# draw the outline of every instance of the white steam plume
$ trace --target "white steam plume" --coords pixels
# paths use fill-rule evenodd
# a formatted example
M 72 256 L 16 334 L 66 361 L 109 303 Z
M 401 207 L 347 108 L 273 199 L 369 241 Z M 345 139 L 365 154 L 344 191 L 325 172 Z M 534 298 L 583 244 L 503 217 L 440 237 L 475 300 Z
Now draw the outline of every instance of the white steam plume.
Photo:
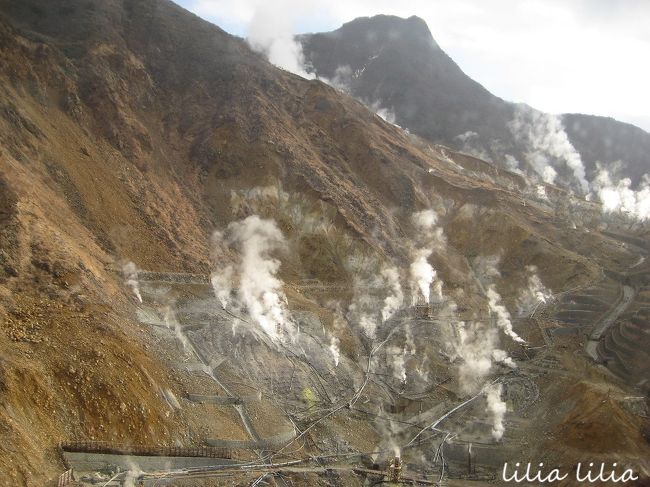
M 583 193 L 587 194 L 589 190 L 589 185 L 586 178 L 584 165 L 580 155 L 571 143 L 559 117 L 555 115 L 540 112 L 525 105 L 516 105 L 514 118 L 508 125 L 514 137 L 525 144 L 526 149 L 525 158 L 546 183 L 554 183 L 558 171 L 553 167 L 553 161 L 561 160 L 568 166 Z
M 330 334 L 330 342 L 329 349 L 332 355 L 334 360 L 335 366 L 338 366 L 340 359 L 340 350 L 339 346 L 340 342 L 339 338 L 332 334 Z
M 334 88 L 342 92 L 352 96 L 351 89 L 353 79 L 358 78 L 362 73 L 365 67 L 353 72 L 352 68 L 348 65 L 338 65 L 332 78 L 328 78 L 323 76 L 317 78 L 328 84 Z M 385 107 L 381 100 L 377 100 L 371 101 L 367 99 L 358 98 L 356 99 L 365 105 L 368 109 L 376 114 L 385 121 L 396 126 L 396 117 L 394 109 Z
M 449 358 L 453 361 L 460 359 L 458 367 L 458 376 L 460 391 L 464 394 L 472 394 L 484 387 L 485 382 L 492 372 L 495 364 L 499 363 L 512 368 L 516 368 L 514 361 L 508 356 L 506 352 L 498 348 L 498 330 L 492 322 L 465 322 L 457 319 L 457 306 L 454 300 L 446 298 L 438 313 L 438 317 L 444 325 L 440 329 L 445 339 L 446 349 L 450 354 Z M 493 434 L 496 439 L 500 439 L 504 433 L 503 418 L 505 411 L 505 405 L 500 403 L 500 384 L 498 390 L 491 390 L 496 386 L 489 386 L 483 390 L 488 394 L 488 408 L 493 424 Z
M 280 261 L 272 257 L 270 253 L 286 248 L 286 240 L 273 220 L 262 219 L 255 214 L 243 220 L 231 223 L 227 226 L 225 243 L 238 249 L 239 253 L 239 261 L 230 268 L 226 267 L 222 273 L 213 274 L 212 279 L 213 287 L 216 283 L 215 291 L 222 304 L 228 305 L 233 280 L 237 279 L 239 283 L 236 295 L 237 303 L 245 308 L 252 320 L 273 340 L 277 340 L 287 331 L 294 339 L 295 328 L 289 317 L 281 281 L 276 276 L 280 266 Z M 215 243 L 219 240 L 217 233 Z
M 493 279 L 501 275 L 497 267 L 501 258 L 497 255 L 492 256 L 478 256 L 474 258 L 472 264 L 475 275 L 485 292 L 490 312 L 495 315 L 497 325 L 505 334 L 509 336 L 515 341 L 519 343 L 525 342 L 514 332 L 510 314 L 508 310 L 501 302 L 501 297 L 496 288 Z
M 358 320 L 360 327 L 361 325 L 362 330 L 367 337 L 372 339 L 375 338 L 377 327 L 377 322 L 373 316 L 366 314 L 362 314 Z
M 404 331 L 405 345 L 404 350 L 412 355 L 416 354 L 417 349 L 414 337 L 411 328 L 407 322 L 402 325 Z
M 536 308 L 541 304 L 545 303 L 552 297 L 552 293 L 545 287 L 537 273 L 537 268 L 534 266 L 527 266 L 526 269 L 529 274 L 527 284 L 527 288 L 522 289 L 517 300 L 517 307 L 519 316 L 527 316 L 533 313 Z
M 266 55 L 269 62 L 281 68 L 306 78 L 314 77 L 306 72 L 302 47 L 294 38 L 292 27 L 293 19 L 291 12 L 297 15 L 294 8 L 283 8 L 275 2 L 262 2 L 258 6 L 248 28 L 248 42 L 253 49 Z
M 391 361 L 393 373 L 394 378 L 398 380 L 403 383 L 405 383 L 407 379 L 406 372 L 406 359 L 407 351 L 398 346 L 392 345 L 386 348 L 386 355 L 392 357 L 392 361 Z
M 506 352 L 497 348 L 498 337 L 497 330 L 479 322 L 466 323 L 462 321 L 454 321 L 453 319 L 449 322 L 454 329 L 454 335 L 450 344 L 455 358 L 460 358 L 461 362 L 458 368 L 460 386 L 463 393 L 470 393 L 477 390 L 491 372 L 494 363 L 501 363 L 512 368 L 517 367 Z M 456 307 L 453 301 L 451 306 Z
M 380 101 L 376 101 L 370 104 L 366 104 L 368 108 L 376 114 L 385 121 L 391 124 L 395 124 L 396 118 L 395 114 L 393 110 L 382 106 Z
M 541 164 L 545 164 L 540 174 L 542 176 L 542 180 L 546 183 L 550 184 L 554 184 L 557 177 L 557 172 L 552 166 L 548 165 L 548 160 L 544 158 L 538 156 L 533 160 L 538 161 L 533 165 L 536 166 Z
M 496 315 L 496 321 L 497 325 L 502 331 L 516 342 L 520 343 L 524 343 L 524 340 L 515 333 L 512 326 L 511 316 L 506 307 L 501 302 L 501 297 L 496 290 L 496 285 L 492 284 L 487 288 L 486 294 L 488 299 L 488 304 L 490 311 Z
M 223 309 L 226 309 L 230 303 L 231 298 L 233 275 L 234 271 L 232 266 L 228 265 L 217 271 L 213 272 L 211 275 L 211 282 L 215 295 L 220 302 Z
M 546 187 L 544 185 L 540 184 L 535 186 L 535 195 L 539 198 L 543 200 L 548 201 L 549 199 L 546 191 Z
M 182 327 L 177 318 L 174 311 L 170 305 L 166 305 L 163 310 L 164 314 L 163 319 L 165 324 L 169 329 L 173 330 L 176 337 L 181 343 L 183 345 L 183 349 L 187 349 L 189 345 L 189 341 L 183 332 Z
M 360 327 L 363 334 L 370 339 L 375 339 L 378 327 L 388 320 L 402 307 L 404 300 L 404 295 L 400 280 L 400 273 L 397 267 L 382 264 L 378 261 L 368 262 L 359 259 L 356 255 L 349 255 L 347 264 L 349 269 L 353 274 L 353 284 L 354 296 L 348 308 L 347 318 L 350 323 L 355 323 Z M 377 295 L 377 291 L 384 296 L 383 299 Z
M 362 275 L 354 274 L 353 283 L 354 296 L 348 308 L 347 318 L 349 323 L 355 323 L 360 327 L 361 331 L 367 338 L 371 339 L 375 338 L 378 325 L 380 321 L 380 309 L 376 297 L 369 293 L 368 290 L 376 287 L 381 283 L 380 275 L 370 277 Z M 357 271 L 363 272 L 362 268 Z
M 334 88 L 347 94 L 350 94 L 353 75 L 352 68 L 348 65 L 343 65 L 341 66 L 337 66 L 333 77 L 331 78 L 319 77 L 319 79 L 328 84 Z
M 238 294 L 241 301 L 246 307 L 250 316 L 271 338 L 276 339 L 280 330 L 284 329 L 288 322 L 286 308 L 286 298 L 282 289 L 282 282 L 275 276 L 280 267 L 280 262 L 270 256 L 270 252 L 283 248 L 287 243 L 274 221 L 261 219 L 257 216 L 253 215 L 240 222 L 233 222 L 227 227 L 231 235 L 231 241 L 241 246 L 240 283 Z
M 341 352 L 340 349 L 340 340 L 338 336 L 344 328 L 344 323 L 343 318 L 339 315 L 338 305 L 334 315 L 333 324 L 333 331 L 331 332 L 328 331 L 327 334 L 330 342 L 329 346 L 329 350 L 334 360 L 335 366 L 339 365 Z
M 501 399 L 502 389 L 502 384 L 492 384 L 486 388 L 485 392 L 487 404 L 487 409 L 491 416 L 493 425 L 492 430 L 493 438 L 498 441 L 502 438 L 505 431 L 505 428 L 503 423 L 505 414 L 507 409 L 505 402 Z
M 472 259 L 472 267 L 476 277 L 482 285 L 488 285 L 496 278 L 500 277 L 500 273 L 498 267 L 501 257 L 498 255 L 485 256 L 479 255 Z
M 136 481 L 144 472 L 139 466 L 129 459 L 128 462 L 128 469 L 125 474 L 122 484 L 125 487 L 136 487 Z
M 650 219 L 650 177 L 646 174 L 641 184 L 639 190 L 635 191 L 631 188 L 631 180 L 628 178 L 621 179 L 615 184 L 608 170 L 601 168 L 598 173 L 592 184 L 592 188 L 598 197 L 602 204 L 603 211 L 606 213 L 620 213 L 632 218 L 643 222 Z
M 467 154 L 489 162 L 492 162 L 490 155 L 482 144 L 478 133 L 473 131 L 467 131 L 465 132 L 454 137 L 454 138 L 462 143 L 460 150 Z
M 487 329 L 476 323 L 467 324 L 463 322 L 458 322 L 456 326 L 458 335 L 456 346 L 457 355 L 463 360 L 459 367 L 459 380 L 462 390 L 467 393 L 475 389 L 487 377 L 491 370 L 492 366 L 492 352 L 497 338 L 494 330 Z
M 505 351 L 498 349 L 493 349 L 492 352 L 492 358 L 496 363 L 500 363 L 514 369 L 514 368 L 518 368 L 517 367 L 514 361 L 509 357 Z
M 498 329 L 492 321 L 465 322 L 458 319 L 456 301 L 444 296 L 442 305 L 438 312 L 438 317 L 443 325 L 440 329 L 445 341 L 446 349 L 450 354 L 449 358 L 453 361 L 460 359 L 458 367 L 458 378 L 460 390 L 463 394 L 471 394 L 483 388 L 488 400 L 488 410 L 493 424 L 492 433 L 495 439 L 499 440 L 503 436 L 504 428 L 503 419 L 506 409 L 500 398 L 501 390 L 501 385 L 485 387 L 485 382 L 492 372 L 495 364 L 499 364 L 516 369 L 516 365 L 506 352 L 498 348 L 499 335 Z M 483 268 L 481 273 L 483 277 L 493 275 L 496 270 L 493 263 L 494 258 L 480 258 L 478 264 Z
M 431 250 L 424 248 L 415 251 L 415 258 L 410 267 L 410 273 L 412 285 L 415 289 L 419 290 L 420 294 L 424 299 L 427 304 L 430 302 L 430 288 L 432 283 L 436 276 L 436 272 L 428 262 L 428 258 L 432 252 Z
M 383 277 L 389 288 L 389 295 L 384 300 L 384 305 L 382 309 L 382 321 L 384 322 L 390 318 L 403 304 L 404 297 L 400 281 L 399 270 L 395 267 L 387 267 L 381 270 L 381 276 Z
M 513 156 L 509 154 L 505 154 L 504 159 L 504 163 L 507 169 L 511 171 L 512 172 L 519 174 L 523 174 L 522 170 L 520 168 L 520 164 L 518 160 Z
M 122 269 L 125 277 L 125 282 L 132 290 L 139 302 L 142 303 L 143 301 L 140 291 L 139 287 L 138 272 L 137 266 L 132 262 L 130 261 L 124 264 Z
M 424 231 L 429 231 L 433 230 L 438 221 L 437 214 L 433 210 L 429 209 L 414 213 L 411 218 L 415 226 Z
M 429 264 L 428 259 L 432 254 L 434 249 L 439 249 L 444 246 L 445 240 L 442 228 L 436 226 L 438 221 L 437 213 L 430 209 L 414 213 L 411 217 L 412 222 L 418 233 L 417 240 L 421 246 L 413 251 L 413 260 L 409 268 L 411 289 L 417 290 L 412 296 L 413 304 L 417 303 L 417 292 L 422 296 L 427 304 L 430 303 L 431 291 L 431 286 L 437 275 L 435 269 Z M 441 293 L 441 286 L 436 287 L 436 293 Z

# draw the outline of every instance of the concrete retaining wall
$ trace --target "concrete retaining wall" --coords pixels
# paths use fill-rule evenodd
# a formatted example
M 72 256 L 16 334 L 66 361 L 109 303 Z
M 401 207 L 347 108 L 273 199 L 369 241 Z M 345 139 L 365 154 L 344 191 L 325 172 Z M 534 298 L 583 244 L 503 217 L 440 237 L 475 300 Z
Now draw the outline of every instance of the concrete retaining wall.
M 232 449 L 259 450 L 267 450 L 282 447 L 296 436 L 295 430 L 291 430 L 280 434 L 258 440 L 259 441 L 245 440 L 233 440 L 211 439 L 207 439 L 206 443 L 210 446 Z
M 153 471 L 188 468 L 230 464 L 235 461 L 226 459 L 195 457 L 176 457 L 154 456 L 137 456 L 95 453 L 67 452 L 63 453 L 65 459 L 74 470 L 80 472 L 87 472 L 100 470 L 108 466 L 117 466 L 124 470 L 132 469 L 136 467 L 143 471 Z
M 261 401 L 261 392 L 256 394 L 238 397 L 234 397 L 213 395 L 189 394 L 187 396 L 188 400 L 195 402 L 206 404 L 233 405 L 237 405 Z

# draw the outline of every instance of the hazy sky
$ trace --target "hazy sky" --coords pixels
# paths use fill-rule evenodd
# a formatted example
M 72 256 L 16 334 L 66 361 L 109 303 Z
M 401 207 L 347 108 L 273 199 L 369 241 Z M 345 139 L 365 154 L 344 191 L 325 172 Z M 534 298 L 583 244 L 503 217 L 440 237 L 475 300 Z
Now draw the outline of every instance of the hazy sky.
M 507 100 L 524 102 L 539 109 L 554 113 L 577 112 L 609 116 L 632 123 L 650 132 L 650 0 L 344 0 L 281 0 L 272 3 L 275 12 L 286 12 L 286 19 L 294 33 L 335 30 L 343 23 L 358 17 L 383 13 L 408 17 L 416 14 L 426 21 L 436 41 L 459 65 L 471 77 L 493 93 Z M 176 0 L 180 5 L 236 35 L 246 37 L 249 25 L 260 5 L 266 5 L 267 11 L 270 2 L 261 0 Z

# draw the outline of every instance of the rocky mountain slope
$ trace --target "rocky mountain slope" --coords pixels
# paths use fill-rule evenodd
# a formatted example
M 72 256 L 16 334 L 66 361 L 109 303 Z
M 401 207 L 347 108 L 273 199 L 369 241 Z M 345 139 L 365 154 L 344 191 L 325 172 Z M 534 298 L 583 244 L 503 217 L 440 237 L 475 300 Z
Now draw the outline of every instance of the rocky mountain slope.
M 504 167 L 512 166 L 512 158 L 516 159 L 521 169 L 536 169 L 529 152 L 535 152 L 535 142 L 528 139 L 529 132 L 533 132 L 536 138 L 554 136 L 544 132 L 548 123 L 544 115 L 529 107 L 508 102 L 493 95 L 465 74 L 435 41 L 425 22 L 416 16 L 405 19 L 392 16 L 379 15 L 374 17 L 356 19 L 331 32 L 300 36 L 307 64 L 319 76 L 331 80 L 371 106 L 393 112 L 395 123 L 435 143 L 440 143 L 487 158 Z M 633 126 L 607 118 L 578 114 L 560 115 L 570 142 L 578 151 L 586 167 L 587 180 L 594 180 L 598 162 L 611 169 L 617 161 L 621 163 L 617 173 L 621 177 L 630 177 L 636 186 L 650 167 L 646 149 L 650 143 L 650 134 Z M 551 163 L 563 176 L 571 176 L 571 171 L 561 154 L 548 154 Z
M 637 263 L 639 250 L 606 233 L 599 205 L 574 198 L 557 187 L 531 184 L 521 176 L 414 136 L 382 120 L 363 105 L 320 81 L 309 81 L 275 68 L 243 42 L 166 0 L 0 1 L 0 481 L 4 485 L 54 485 L 64 466 L 57 444 L 73 440 L 97 440 L 149 446 L 193 447 L 215 438 L 224 441 L 256 441 L 286 433 L 287 424 L 309 432 L 300 448 L 285 450 L 283 459 L 345 451 L 366 458 L 394 435 L 369 415 L 387 413 L 428 420 L 427 412 L 455 405 L 467 397 L 459 371 L 464 358 L 440 352 L 449 345 L 448 324 L 493 322 L 496 291 L 514 314 L 534 268 L 548 293 L 555 294 L 599 283 L 606 272 L 618 275 Z M 564 338 L 547 354 L 527 351 L 492 328 L 513 356 L 564 364 L 544 372 L 532 361 L 526 388 L 541 390 L 539 408 L 523 413 L 506 448 L 574 460 L 588 455 L 593 447 L 570 422 L 583 402 L 602 400 L 606 386 L 613 391 L 605 408 L 616 409 L 617 443 L 597 435 L 599 457 L 647 469 L 647 420 L 621 406 L 633 385 L 606 375 L 580 355 L 582 335 Z M 235 237 L 259 217 L 274 220 L 262 229 L 282 247 L 274 252 L 287 305 L 304 331 L 296 347 L 277 348 L 251 308 L 222 310 L 208 283 L 210 271 L 221 276 L 247 248 Z M 435 319 L 443 325 L 430 337 L 431 321 L 418 324 L 418 354 L 402 352 L 413 337 L 402 330 L 377 366 L 379 380 L 368 380 L 372 340 L 359 324 L 359 313 L 376 313 L 391 287 L 376 280 L 390 265 L 404 281 L 419 245 L 431 246 L 423 261 L 434 267 L 443 291 Z M 295 474 L 294 485 L 361 485 L 364 479 L 348 469 L 339 474 Z M 530 318 L 524 313 L 515 328 L 528 342 L 544 349 L 544 329 L 556 327 L 553 317 Z M 471 412 L 475 420 L 455 423 L 470 437 L 475 427 L 491 439 L 484 400 Z M 217 384 L 226 384 L 228 399 L 217 405 L 196 404 L 190 394 L 213 395 Z M 426 239 L 414 215 L 435 210 L 438 228 Z M 253 395 L 250 390 L 265 392 L 265 401 L 244 408 L 232 395 Z M 647 242 L 647 234 L 612 221 L 608 228 Z M 364 381 L 371 383 L 358 394 L 365 413 L 343 407 Z M 600 425 L 608 410 L 582 414 L 580 421 Z M 308 426 L 327 408 L 337 409 L 319 428 Z M 549 433 L 553 438 L 529 445 L 525 437 Z M 401 380 L 395 358 L 404 357 L 406 382 Z M 571 398 L 564 395 L 565 384 L 582 383 Z M 392 322 L 385 319 L 377 329 L 391 337 Z M 337 368 L 329 355 L 335 343 L 340 348 Z M 226 246 L 214 230 L 230 235 Z M 250 461 L 257 453 L 243 452 L 241 458 Z M 485 262 L 499 262 L 496 274 Z M 547 415 L 559 403 L 562 414 Z

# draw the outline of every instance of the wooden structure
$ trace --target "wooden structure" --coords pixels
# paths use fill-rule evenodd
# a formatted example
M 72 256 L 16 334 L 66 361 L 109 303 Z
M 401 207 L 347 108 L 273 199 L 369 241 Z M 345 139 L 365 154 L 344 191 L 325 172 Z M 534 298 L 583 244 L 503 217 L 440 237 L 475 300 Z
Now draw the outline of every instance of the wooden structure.
M 416 319 L 430 319 L 432 316 L 432 309 L 431 305 L 424 300 L 421 296 L 416 303 L 413 308 L 413 314 Z
M 395 456 L 393 460 L 390 465 L 388 473 L 387 472 L 388 481 L 394 483 L 399 483 L 402 478 L 402 464 L 400 456 Z
M 58 481 L 58 487 L 64 487 L 70 484 L 75 481 L 74 476 L 73 470 L 69 469 L 59 476 Z
M 233 459 L 232 450 L 228 448 L 209 446 L 187 447 L 171 447 L 139 445 L 127 445 L 101 441 L 72 441 L 60 444 L 61 451 L 68 452 L 93 453 L 138 456 L 156 456 L 179 457 L 203 457 L 208 458 Z

